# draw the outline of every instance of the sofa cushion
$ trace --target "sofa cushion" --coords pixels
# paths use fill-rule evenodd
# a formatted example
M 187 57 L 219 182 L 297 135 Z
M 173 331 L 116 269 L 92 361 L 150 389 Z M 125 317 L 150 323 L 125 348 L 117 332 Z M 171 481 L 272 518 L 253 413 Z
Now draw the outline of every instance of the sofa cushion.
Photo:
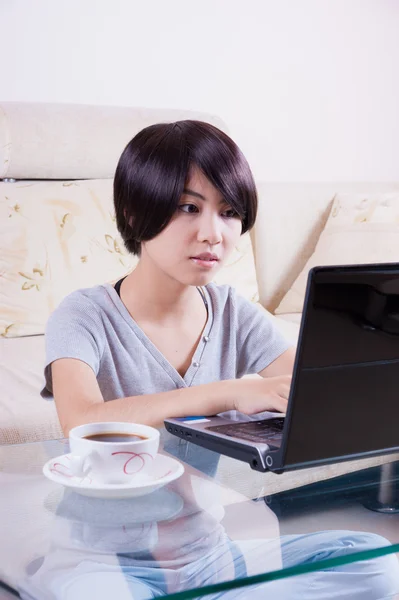
M 135 259 L 128 255 L 116 230 L 112 204 L 112 179 L 104 180 L 61 182 L 38 182 L 0 183 L 0 253 L 3 258 L 3 283 L 2 287 L 0 333 L 8 337 L 42 334 L 48 317 L 64 296 L 78 288 L 87 287 L 123 276 L 135 265 Z
M 112 196 L 113 179 L 102 180 L 0 183 L 0 255 L 2 259 L 0 270 L 2 281 L 0 301 L 0 335 L 4 337 L 28 336 L 44 333 L 45 324 L 50 314 L 64 297 L 76 289 L 90 287 L 97 284 L 116 281 L 134 268 L 138 259 L 127 253 L 116 227 Z M 245 298 L 257 301 L 257 282 L 251 243 L 249 234 L 245 234 L 222 271 L 215 278 L 216 283 L 231 283 Z
M 283 313 L 278 315 L 279 320 L 283 320 L 287 322 L 295 324 L 299 327 L 301 323 L 302 315 L 302 313 Z
M 302 312 L 308 273 L 313 266 L 328 265 L 359 264 L 386 262 L 397 262 L 399 258 L 399 192 L 381 194 L 340 194 L 335 196 L 331 211 L 325 227 L 320 236 L 315 249 L 305 266 L 275 311 L 276 314 L 293 313 L 298 313 Z
M 0 413 L 0 444 L 13 444 L 58 438 L 63 437 L 54 402 L 50 402 L 41 398 L 40 391 L 44 384 L 43 366 L 45 360 L 44 335 L 10 339 L 0 338 L 0 383 L 1 390 Z

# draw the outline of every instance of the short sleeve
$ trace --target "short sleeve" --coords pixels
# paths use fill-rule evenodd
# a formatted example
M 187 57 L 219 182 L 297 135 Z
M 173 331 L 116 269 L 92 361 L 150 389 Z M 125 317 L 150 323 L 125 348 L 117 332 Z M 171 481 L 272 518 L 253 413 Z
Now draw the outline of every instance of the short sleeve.
M 102 353 L 101 318 L 95 305 L 80 292 L 76 292 L 66 297 L 50 316 L 46 325 L 45 336 L 46 359 L 44 372 L 46 385 L 40 393 L 43 398 L 52 398 L 53 394 L 51 371 L 51 363 L 58 359 L 65 358 L 72 358 L 80 360 L 89 365 L 97 376 Z
M 247 374 L 253 374 L 258 373 L 268 366 L 284 352 L 292 346 L 292 343 L 283 336 L 277 328 L 274 322 L 275 317 L 269 313 L 260 305 L 250 302 L 239 295 L 234 291 L 232 291 L 232 299 L 235 306 L 236 320 L 237 329 L 236 333 L 237 353 L 237 378 Z

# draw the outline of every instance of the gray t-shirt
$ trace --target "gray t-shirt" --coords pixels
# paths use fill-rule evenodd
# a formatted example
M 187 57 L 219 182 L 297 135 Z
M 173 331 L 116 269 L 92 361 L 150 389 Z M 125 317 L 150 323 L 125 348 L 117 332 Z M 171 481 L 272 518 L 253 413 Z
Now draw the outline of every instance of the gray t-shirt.
M 270 318 L 255 305 L 238 295 L 232 287 L 211 283 L 202 288 L 208 305 L 208 317 L 202 337 L 194 354 L 191 364 L 183 378 L 144 333 L 131 316 L 113 286 L 106 284 L 76 291 L 65 298 L 49 318 L 46 328 L 46 362 L 45 371 L 46 385 L 42 391 L 43 398 L 52 398 L 51 362 L 61 358 L 73 358 L 81 360 L 90 366 L 95 374 L 104 400 L 156 393 L 228 379 L 232 379 L 259 372 L 271 363 L 291 345 L 278 331 Z M 203 470 L 210 471 L 210 464 L 204 470 L 202 463 L 217 455 L 199 448 L 178 440 L 163 430 L 164 446 L 170 452 L 187 460 L 193 455 L 191 463 Z M 194 455 L 205 454 L 199 465 Z

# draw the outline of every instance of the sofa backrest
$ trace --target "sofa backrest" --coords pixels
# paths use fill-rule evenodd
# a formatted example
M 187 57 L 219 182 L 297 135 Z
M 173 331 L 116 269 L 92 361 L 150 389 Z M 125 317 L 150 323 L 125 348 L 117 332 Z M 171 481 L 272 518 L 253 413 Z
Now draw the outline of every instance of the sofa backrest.
M 185 110 L 137 108 L 133 107 L 113 107 L 59 104 L 9 102 L 0 102 L 0 179 L 8 178 L 23 179 L 105 179 L 113 177 L 116 165 L 123 148 L 136 133 L 148 125 L 161 122 L 171 122 L 184 119 L 194 119 L 206 121 L 227 132 L 226 124 L 219 118 L 210 114 Z

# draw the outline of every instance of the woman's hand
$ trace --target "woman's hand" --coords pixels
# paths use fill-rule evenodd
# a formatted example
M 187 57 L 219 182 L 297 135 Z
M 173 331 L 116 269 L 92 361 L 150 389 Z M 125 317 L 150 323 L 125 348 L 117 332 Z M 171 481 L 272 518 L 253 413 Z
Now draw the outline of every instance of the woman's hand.
M 254 379 L 241 379 L 237 381 L 237 388 L 232 408 L 245 414 L 250 415 L 266 411 L 274 411 L 284 413 L 286 412 L 292 376 L 290 375 L 283 375 L 273 377 Z

